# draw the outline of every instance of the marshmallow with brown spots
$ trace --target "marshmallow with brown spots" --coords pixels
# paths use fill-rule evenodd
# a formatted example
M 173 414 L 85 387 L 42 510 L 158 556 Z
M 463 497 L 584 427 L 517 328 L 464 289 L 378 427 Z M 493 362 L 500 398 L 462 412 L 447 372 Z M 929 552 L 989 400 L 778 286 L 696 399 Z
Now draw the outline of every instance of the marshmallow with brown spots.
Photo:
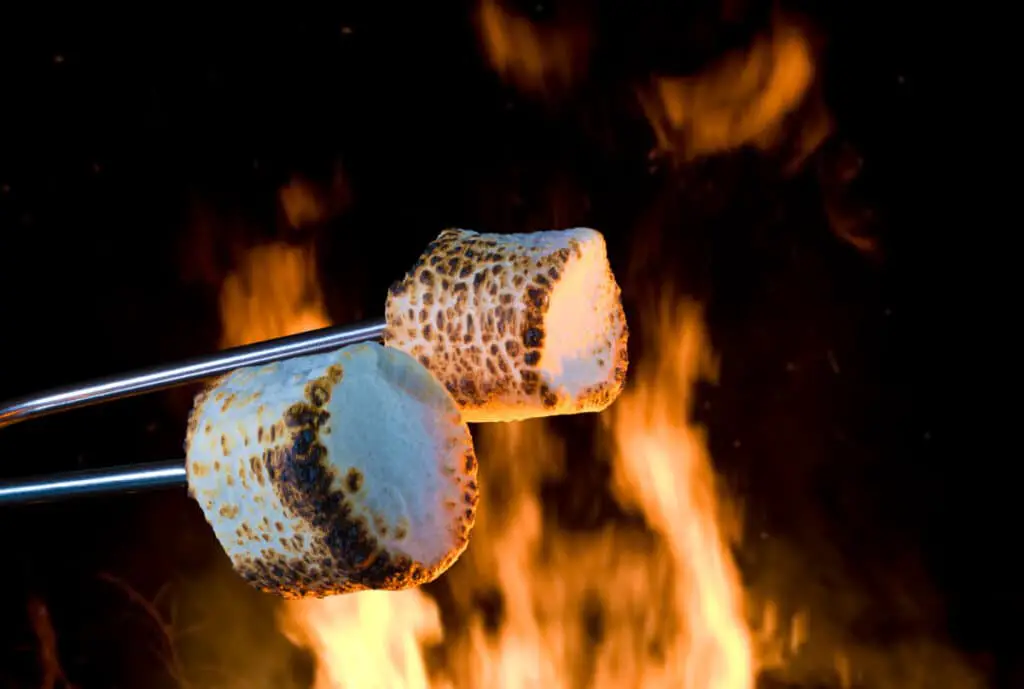
M 618 286 L 609 263 L 603 236 L 591 228 L 514 234 L 484 234 L 458 229 L 445 230 L 431 243 L 410 272 L 391 287 L 386 306 L 385 344 L 409 353 L 431 370 L 453 395 L 467 422 L 511 421 L 534 417 L 601 411 L 615 401 L 624 383 L 628 363 L 627 348 L 628 331 Z
M 189 493 L 197 501 L 237 572 L 256 588 L 287 598 L 320 597 L 367 589 L 404 589 L 433 580 L 451 566 L 465 549 L 474 522 L 477 499 L 477 465 L 470 434 L 452 397 L 429 371 L 405 353 L 369 342 L 326 353 L 233 371 L 197 397 L 189 421 L 186 446 Z

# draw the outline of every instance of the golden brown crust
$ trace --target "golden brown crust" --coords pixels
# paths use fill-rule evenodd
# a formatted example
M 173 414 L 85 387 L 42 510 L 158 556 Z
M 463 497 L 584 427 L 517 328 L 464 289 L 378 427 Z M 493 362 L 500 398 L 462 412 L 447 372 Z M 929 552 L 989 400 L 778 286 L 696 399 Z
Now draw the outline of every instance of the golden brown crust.
M 549 325 L 546 319 L 552 295 L 570 261 L 582 259 L 582 244 L 587 241 L 599 241 L 603 253 L 604 241 L 594 230 L 583 230 L 541 233 L 557 241 L 531 241 L 532 235 L 490 235 L 448 228 L 433 241 L 405 277 L 391 286 L 386 307 L 385 344 L 407 351 L 435 374 L 453 395 L 467 421 L 487 421 L 602 410 L 620 393 L 628 366 L 628 332 L 618 286 L 604 257 L 604 282 L 611 291 L 603 329 L 604 340 L 597 353 L 602 367 L 609 362 L 611 374 L 573 395 L 552 384 L 542 361 Z
M 339 476 L 339 456 L 331 457 L 331 397 L 346 374 L 341 363 L 333 363 L 317 378 L 303 377 L 302 370 L 296 373 L 305 383 L 303 399 L 272 411 L 259 403 L 260 389 L 255 383 L 260 372 L 239 371 L 198 396 L 190 418 L 186 444 L 190 494 L 199 502 L 240 575 L 256 588 L 289 599 L 327 596 L 367 589 L 395 590 L 416 586 L 436 578 L 454 562 L 466 546 L 474 521 L 477 501 L 476 460 L 468 430 L 455 413 L 453 430 L 447 444 L 461 452 L 460 465 L 447 479 L 461 484 L 461 504 L 444 505 L 451 532 L 448 552 L 439 561 L 420 562 L 409 556 L 403 546 L 410 527 L 366 506 L 366 476 L 352 465 Z M 279 386 L 294 375 L 273 377 Z M 247 394 L 239 392 L 240 387 L 257 391 Z M 264 390 L 273 397 L 273 385 Z

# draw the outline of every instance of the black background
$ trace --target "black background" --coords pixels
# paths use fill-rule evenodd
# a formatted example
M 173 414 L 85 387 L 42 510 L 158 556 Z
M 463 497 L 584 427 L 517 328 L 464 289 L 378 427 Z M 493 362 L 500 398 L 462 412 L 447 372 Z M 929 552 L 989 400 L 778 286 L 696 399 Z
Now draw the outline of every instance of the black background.
M 694 74 L 729 50 L 742 49 L 770 26 L 772 7 L 754 2 L 733 5 L 741 19 L 726 21 L 717 3 L 605 2 L 591 8 L 597 42 L 588 77 L 573 92 L 541 101 L 503 84 L 482 58 L 469 4 L 339 4 L 318 12 L 252 11 L 227 17 L 185 12 L 7 20 L 0 31 L 5 78 L 0 116 L 0 398 L 214 350 L 218 341 L 217 288 L 246 246 L 274 236 L 316 241 L 324 290 L 335 322 L 378 315 L 383 291 L 443 226 L 502 231 L 590 225 L 606 233 L 635 326 L 647 302 L 669 288 L 702 300 L 722 366 L 720 384 L 701 391 L 700 420 L 709 427 L 715 464 L 750 505 L 748 531 L 783 538 L 803 555 L 803 567 L 841 570 L 843 582 L 821 577 L 822 591 L 855 581 L 873 610 L 851 632 L 879 643 L 920 634 L 957 648 L 1006 687 L 1021 676 L 1014 625 L 1023 609 L 1010 520 L 1013 482 L 999 478 L 1001 456 L 983 449 L 958 386 L 973 364 L 956 344 L 970 326 L 953 292 L 951 258 L 940 251 L 949 209 L 938 190 L 936 60 L 909 7 L 867 3 L 785 8 L 805 18 L 818 45 L 819 88 L 836 125 L 831 136 L 793 172 L 782 154 L 738 150 L 678 165 L 648 155 L 655 142 L 633 90 L 653 73 Z M 124 597 L 96 578 L 110 572 L 149 596 L 170 579 L 187 579 L 221 557 L 199 514 L 181 491 L 2 510 L 0 684 L 38 687 L 28 603 L 43 600 L 53 617 L 65 670 L 79 686 L 161 686 L 163 669 L 117 610 Z M 191 388 L 36 421 L 0 431 L 0 475 L 7 477 L 178 457 Z M 276 191 L 295 174 L 327 185 L 340 165 L 349 189 L 346 211 L 299 234 L 286 229 Z M 862 251 L 837 233 L 836 208 L 857 235 L 874 239 L 878 250 Z M 838 183 L 854 158 L 864 161 L 858 176 Z M 563 430 L 590 434 L 591 425 L 565 420 Z M 540 23 L 564 7 L 533 8 Z M 757 570 L 757 556 L 741 552 L 740 561 Z

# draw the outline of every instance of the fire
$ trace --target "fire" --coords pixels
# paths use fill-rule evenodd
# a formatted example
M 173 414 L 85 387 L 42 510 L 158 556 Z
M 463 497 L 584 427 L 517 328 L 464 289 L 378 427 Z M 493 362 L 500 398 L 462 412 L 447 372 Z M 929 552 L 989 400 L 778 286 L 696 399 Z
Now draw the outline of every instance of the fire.
M 303 177 L 296 176 L 280 189 L 278 194 L 280 205 L 289 226 L 296 230 L 324 222 L 340 214 L 347 207 L 350 200 L 350 191 L 347 178 L 342 167 L 338 164 L 328 184 L 316 184 Z
M 392 687 L 410 689 L 428 689 L 430 685 L 422 647 L 442 641 L 443 631 L 437 606 L 418 589 L 397 592 L 370 591 L 327 599 L 291 602 L 283 608 L 280 623 L 282 631 L 293 643 L 310 649 L 317 658 L 314 689 L 332 689 L 336 687 Z
M 658 75 L 636 89 L 639 101 L 655 136 L 658 150 L 686 160 L 736 150 L 747 145 L 769 150 L 797 131 L 793 163 L 798 163 L 820 146 L 831 131 L 832 121 L 815 92 L 816 57 L 808 29 L 780 13 L 769 28 L 746 49 L 730 52 L 700 71 L 686 76 Z M 506 0 L 480 0 L 477 17 L 479 39 L 490 66 L 505 82 L 527 95 L 562 96 L 586 76 L 595 46 L 595 33 L 586 10 L 572 2 L 551 10 L 551 16 L 536 19 L 511 8 Z M 784 126 L 800 111 L 798 127 Z
M 271 243 L 253 247 L 246 253 L 240 266 L 223 281 L 220 293 L 220 308 L 222 324 L 221 347 L 231 347 L 326 327 L 329 322 L 316 274 L 315 254 L 311 247 L 283 243 Z
M 688 422 L 694 384 L 704 375 L 715 373 L 698 311 L 689 304 L 664 304 L 654 323 L 655 360 L 640 363 L 632 393 L 614 409 L 611 420 L 616 446 L 614 488 L 621 504 L 634 504 L 644 515 L 648 523 L 668 544 L 678 582 L 669 608 L 685 622 L 667 656 L 667 663 L 685 687 L 715 689 L 747 689 L 754 685 L 754 663 L 751 638 L 745 620 L 742 585 L 729 549 L 730 535 L 722 524 L 736 524 L 728 516 L 718 497 L 718 489 L 702 432 Z
M 503 603 L 500 621 L 488 622 L 486 612 L 471 612 L 466 634 L 448 644 L 456 686 L 534 687 L 682 687 L 686 689 L 749 689 L 754 686 L 755 657 L 743 610 L 743 589 L 731 558 L 722 508 L 701 433 L 687 421 L 692 384 L 707 370 L 708 354 L 697 310 L 685 305 L 649 315 L 657 324 L 650 334 L 659 346 L 656 359 L 633 370 L 630 390 L 603 416 L 612 456 L 612 490 L 619 509 L 643 518 L 643 527 L 628 518 L 607 520 L 585 531 L 569 530 L 545 513 L 539 489 L 554 478 L 568 479 L 569 489 L 581 489 L 569 465 L 599 465 L 597 458 L 573 463 L 547 421 L 480 426 L 478 453 L 486 470 L 481 515 L 470 551 L 449 575 L 463 606 L 488 589 L 498 592 Z
M 523 92 L 550 95 L 572 86 L 585 72 L 589 63 L 590 33 L 580 13 L 573 7 L 560 7 L 556 16 L 544 22 L 537 22 L 513 10 L 502 0 L 481 0 L 478 12 L 478 28 L 484 54 L 494 70 L 504 79 L 510 82 Z
M 399 592 L 366 592 L 328 599 L 282 603 L 277 609 L 277 628 L 292 644 L 308 650 L 316 661 L 312 689 L 493 687 L 497 689 L 621 688 L 753 689 L 759 674 L 783 670 L 808 686 L 821 686 L 821 678 L 848 689 L 870 677 L 893 678 L 886 686 L 936 686 L 921 668 L 940 668 L 941 687 L 981 686 L 963 667 L 934 647 L 858 649 L 839 622 L 834 630 L 815 607 L 813 625 L 807 605 L 796 610 L 745 589 L 731 551 L 740 542 L 739 513 L 718 484 L 703 431 L 690 420 L 696 382 L 716 375 L 716 364 L 696 305 L 667 297 L 633 322 L 644 357 L 633 364 L 626 392 L 602 415 L 478 426 L 473 429 L 480 464 L 482 497 L 470 548 L 444 577 L 425 588 Z M 798 116 L 800 154 L 813 152 L 831 127 L 823 106 L 815 107 L 816 58 L 807 30 L 779 19 L 769 34 L 693 76 L 657 76 L 639 93 L 660 149 L 684 160 L 752 146 L 767 150 L 782 142 Z M 278 242 L 253 246 L 221 285 L 222 346 L 230 347 L 330 325 L 312 246 Z M 510 9 L 502 0 L 479 0 L 478 25 L 483 52 L 499 76 L 522 91 L 546 95 L 572 87 L 585 73 L 592 44 L 587 21 L 578 9 L 538 22 Z M 294 237 L 342 212 L 350 197 L 341 171 L 328 186 L 296 178 L 278 192 L 281 211 Z M 243 681 L 216 686 L 281 686 L 254 657 L 248 678 L 244 667 L 231 670 Z M 568 445 L 559 431 L 596 421 L 594 448 Z
M 709 352 L 697 310 L 685 305 L 647 314 L 654 357 L 633 368 L 630 388 L 604 416 L 600 444 L 611 457 L 571 457 L 551 420 L 475 427 L 484 494 L 470 549 L 441 582 L 451 602 L 443 622 L 437 598 L 420 589 L 396 593 L 368 592 L 328 599 L 283 603 L 278 612 L 280 632 L 316 657 L 315 689 L 378 687 L 546 687 L 682 687 L 686 689 L 750 689 L 754 684 L 755 658 L 743 608 L 743 590 L 729 550 L 731 533 L 701 432 L 687 420 L 693 383 L 711 370 Z M 277 243 L 254 247 L 221 288 L 224 347 L 326 326 L 330 322 L 316 278 L 315 255 L 310 248 Z M 544 487 L 560 481 L 596 505 L 604 495 L 617 514 L 582 529 L 562 525 L 541 495 Z M 610 480 L 595 481 L 574 475 L 610 467 Z
M 651 90 L 641 93 L 641 99 L 657 138 L 659 148 L 691 158 L 733 150 L 747 145 L 768 148 L 777 143 L 782 133 L 784 120 L 803 105 L 814 82 L 815 66 L 810 42 L 804 30 L 779 19 L 770 34 L 760 37 L 747 51 L 732 53 L 701 73 L 684 77 L 665 76 L 654 79 Z M 808 120 L 803 128 L 803 148 L 810 150 L 817 147 L 828 132 L 828 124 L 820 109 L 815 119 Z
M 290 226 L 297 229 L 303 226 L 320 222 L 323 218 L 324 206 L 319 200 L 317 191 L 312 185 L 296 177 L 280 190 L 279 195 L 281 205 Z

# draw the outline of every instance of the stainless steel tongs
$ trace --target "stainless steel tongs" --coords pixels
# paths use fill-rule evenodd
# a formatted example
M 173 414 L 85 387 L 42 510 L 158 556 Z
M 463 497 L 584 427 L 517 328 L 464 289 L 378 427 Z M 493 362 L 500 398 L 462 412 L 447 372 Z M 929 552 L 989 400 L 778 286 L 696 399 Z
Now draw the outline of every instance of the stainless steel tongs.
M 356 324 L 322 329 L 221 351 L 214 354 L 67 387 L 0 404 L 0 429 L 23 421 L 134 396 L 181 386 L 244 367 L 333 350 L 350 344 L 381 338 L 386 324 L 383 318 Z M 39 502 L 80 495 L 111 493 L 185 484 L 186 477 L 183 459 L 163 462 L 36 477 L 16 482 L 0 483 L 0 504 Z

